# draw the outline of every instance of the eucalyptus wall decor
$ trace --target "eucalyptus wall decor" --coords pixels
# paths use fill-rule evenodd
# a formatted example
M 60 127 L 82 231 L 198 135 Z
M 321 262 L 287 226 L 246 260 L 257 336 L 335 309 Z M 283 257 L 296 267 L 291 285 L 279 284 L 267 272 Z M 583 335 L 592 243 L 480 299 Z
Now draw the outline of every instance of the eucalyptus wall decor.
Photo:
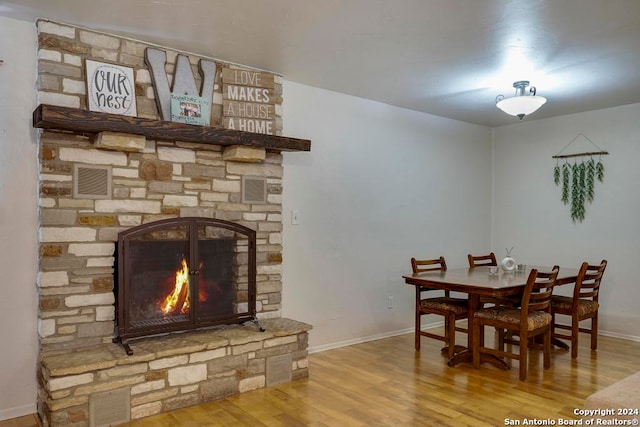
M 570 214 L 573 222 L 582 222 L 585 217 L 585 203 L 593 201 L 595 193 L 595 186 L 596 180 L 603 183 L 604 173 L 604 167 L 601 156 L 609 153 L 602 150 L 583 134 L 579 134 L 559 153 L 552 158 L 558 159 L 554 169 L 554 182 L 557 186 L 561 186 L 561 201 L 566 205 L 570 205 Z M 595 146 L 599 151 L 584 152 L 572 154 L 562 154 L 567 148 L 581 136 Z M 575 159 L 579 157 L 588 157 L 588 160 L 583 159 L 579 162 Z M 574 158 L 573 165 L 569 162 L 568 158 Z M 559 159 L 564 159 L 564 163 L 561 166 Z M 594 156 L 598 156 L 597 162 Z

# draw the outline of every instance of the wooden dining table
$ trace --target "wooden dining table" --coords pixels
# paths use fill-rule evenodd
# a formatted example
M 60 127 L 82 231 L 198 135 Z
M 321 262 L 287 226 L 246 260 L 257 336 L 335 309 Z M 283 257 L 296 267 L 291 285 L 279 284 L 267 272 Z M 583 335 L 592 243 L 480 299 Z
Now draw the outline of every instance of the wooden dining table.
M 455 268 L 442 271 L 432 271 L 402 276 L 407 284 L 432 289 L 439 289 L 468 294 L 468 315 L 469 323 L 467 337 L 467 348 L 457 353 L 448 360 L 448 365 L 453 366 L 465 362 L 472 362 L 473 335 L 471 331 L 471 320 L 480 305 L 480 297 L 503 298 L 523 293 L 530 272 L 534 268 L 542 272 L 550 272 L 553 267 L 547 266 L 527 266 L 523 269 L 511 272 L 505 272 L 499 269 L 497 274 L 491 274 L 488 266 L 479 266 L 471 268 Z M 560 267 L 556 282 L 556 286 L 572 283 L 576 280 L 578 273 L 578 268 L 570 268 Z M 493 355 L 481 354 L 481 363 L 490 363 L 502 369 L 510 369 L 505 361 Z M 563 341 L 553 340 L 555 345 L 567 349 L 569 348 Z

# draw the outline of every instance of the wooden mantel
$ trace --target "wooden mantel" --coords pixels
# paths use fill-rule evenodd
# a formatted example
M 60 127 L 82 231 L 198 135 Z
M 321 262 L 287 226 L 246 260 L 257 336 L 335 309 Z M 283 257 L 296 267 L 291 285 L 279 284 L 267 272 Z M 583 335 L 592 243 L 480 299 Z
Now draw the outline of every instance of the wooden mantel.
M 311 144 L 310 140 L 263 134 L 173 122 L 90 111 L 81 109 L 42 104 L 33 111 L 33 127 L 54 130 L 71 131 L 84 134 L 96 134 L 104 131 L 125 133 L 145 136 L 152 139 L 170 141 L 181 141 L 225 146 L 236 145 L 264 148 L 268 150 L 283 151 L 310 151 Z

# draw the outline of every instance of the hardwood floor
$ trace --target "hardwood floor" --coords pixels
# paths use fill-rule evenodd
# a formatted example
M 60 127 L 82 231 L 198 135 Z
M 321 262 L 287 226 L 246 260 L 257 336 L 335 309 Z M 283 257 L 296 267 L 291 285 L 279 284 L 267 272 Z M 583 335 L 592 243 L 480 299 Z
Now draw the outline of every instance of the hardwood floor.
M 600 336 L 598 352 L 590 352 L 588 339 L 581 337 L 578 358 L 572 361 L 569 351 L 553 349 L 552 366 L 549 371 L 542 371 L 542 355 L 540 350 L 531 350 L 529 381 L 518 381 L 517 361 L 511 370 L 503 371 L 486 364 L 476 371 L 470 364 L 451 368 L 440 354 L 441 342 L 423 338 L 421 353 L 413 351 L 413 333 L 313 354 L 309 356 L 310 378 L 150 417 L 129 423 L 128 427 L 265 426 L 475 426 L 504 426 L 511 420 L 522 422 L 525 418 L 543 420 L 579 419 L 572 411 L 582 407 L 587 396 L 637 371 L 640 343 Z M 30 427 L 38 425 L 32 422 L 8 424 L 15 420 L 0 422 L 0 427 Z M 465 338 L 462 334 L 458 341 L 463 342 Z
M 38 416 L 34 414 L 35 415 L 28 415 L 24 416 L 3 421 L 0 421 L 0 427 L 41 427 Z

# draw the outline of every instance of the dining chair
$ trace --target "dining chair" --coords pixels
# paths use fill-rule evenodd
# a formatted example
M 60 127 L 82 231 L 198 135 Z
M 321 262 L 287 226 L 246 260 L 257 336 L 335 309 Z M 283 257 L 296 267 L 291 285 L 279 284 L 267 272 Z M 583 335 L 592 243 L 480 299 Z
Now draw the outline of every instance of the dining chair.
M 544 369 L 549 369 L 550 363 L 552 325 L 551 306 L 551 298 L 559 268 L 558 266 L 554 266 L 551 272 L 541 272 L 532 268 L 523 292 L 519 308 L 500 306 L 479 309 L 474 314 L 472 321 L 473 345 L 473 364 L 475 368 L 480 368 L 481 354 L 486 354 L 519 360 L 519 379 L 524 382 L 527 378 L 529 339 L 541 335 L 543 336 L 543 363 Z M 485 325 L 495 327 L 498 331 L 498 340 L 495 348 L 484 347 L 484 329 Z M 520 336 L 518 353 L 505 350 L 505 331 L 510 331 Z
M 468 254 L 468 258 L 469 268 L 493 266 L 498 266 L 497 260 L 495 254 L 492 252 L 486 255 L 476 255 Z M 484 307 L 484 304 L 505 305 L 515 307 L 519 305 L 520 298 L 519 296 L 504 298 L 498 298 L 482 296 L 480 298 L 480 302 Z
M 456 352 L 465 349 L 461 346 L 457 349 L 455 343 L 456 320 L 464 319 L 468 318 L 467 300 L 462 298 L 451 298 L 449 291 L 444 291 L 444 296 L 436 297 L 423 297 L 428 292 L 433 292 L 437 290 L 420 286 L 416 286 L 415 295 L 415 350 L 420 352 L 420 341 L 422 336 L 446 342 L 447 356 L 452 358 Z M 442 255 L 439 259 L 419 260 L 415 258 L 411 258 L 411 263 L 413 274 L 418 273 L 432 271 L 447 271 L 446 260 Z M 431 314 L 443 316 L 445 320 L 445 330 L 443 335 L 421 330 L 421 316 Z
M 489 255 L 483 255 L 475 256 L 471 254 L 468 254 L 468 259 L 469 267 L 472 268 L 479 266 L 497 266 L 497 260 L 495 255 L 492 251 Z
M 553 330 L 553 337 L 570 340 L 571 344 L 571 357 L 576 359 L 578 352 L 578 338 L 579 332 L 590 333 L 591 337 L 591 350 L 597 350 L 599 292 L 602 278 L 607 265 L 607 260 L 602 260 L 599 265 L 590 265 L 586 262 L 582 263 L 575 281 L 572 297 L 553 295 L 551 307 Z M 556 323 L 556 318 L 558 314 L 572 317 L 570 325 Z M 580 327 L 580 322 L 591 318 L 591 328 Z M 571 331 L 568 333 L 558 333 L 558 329 Z

